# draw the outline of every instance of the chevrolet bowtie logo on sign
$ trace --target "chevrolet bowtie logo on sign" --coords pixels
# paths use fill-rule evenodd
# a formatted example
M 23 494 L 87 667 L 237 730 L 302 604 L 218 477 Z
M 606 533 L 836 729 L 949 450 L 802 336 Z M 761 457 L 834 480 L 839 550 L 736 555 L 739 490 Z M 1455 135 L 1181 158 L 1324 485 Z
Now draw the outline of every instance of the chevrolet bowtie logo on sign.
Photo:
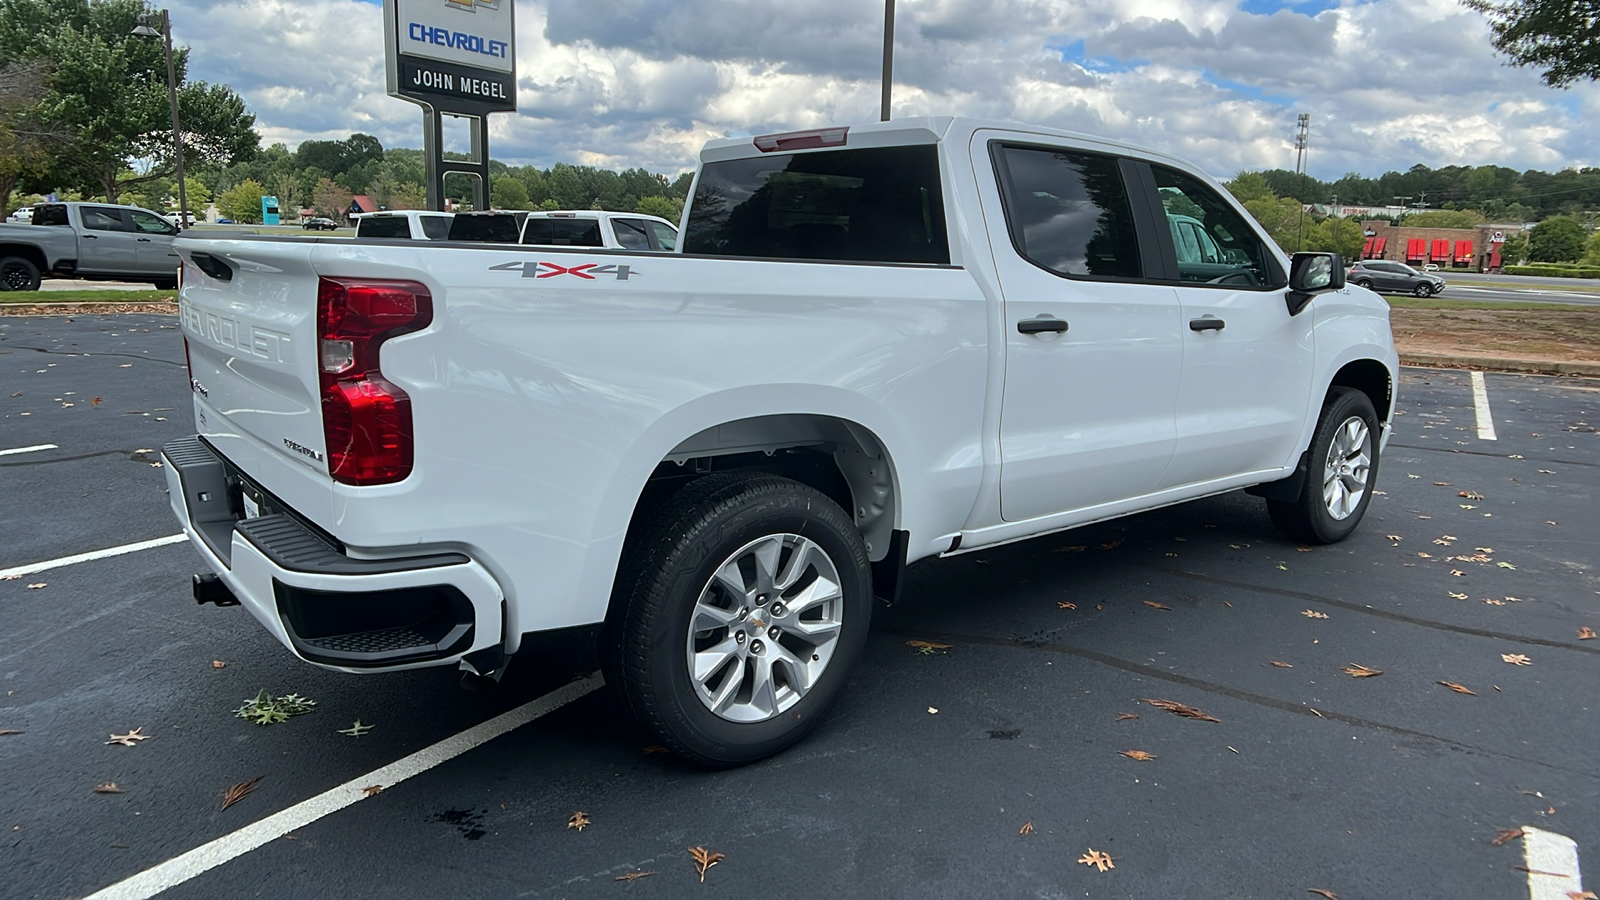
M 472 12 L 479 6 L 492 10 L 498 10 L 501 0 L 445 0 L 446 7 Z

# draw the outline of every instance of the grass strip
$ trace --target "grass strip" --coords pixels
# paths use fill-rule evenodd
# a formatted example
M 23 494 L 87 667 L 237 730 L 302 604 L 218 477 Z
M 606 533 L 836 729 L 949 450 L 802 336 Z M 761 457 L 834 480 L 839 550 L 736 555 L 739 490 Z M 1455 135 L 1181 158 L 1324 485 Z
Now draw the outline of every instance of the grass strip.
M 176 290 L 146 290 L 86 289 L 82 290 L 50 291 L 10 291 L 0 292 L 0 304 L 17 304 L 34 305 L 60 302 L 133 303 L 146 303 L 176 300 Z

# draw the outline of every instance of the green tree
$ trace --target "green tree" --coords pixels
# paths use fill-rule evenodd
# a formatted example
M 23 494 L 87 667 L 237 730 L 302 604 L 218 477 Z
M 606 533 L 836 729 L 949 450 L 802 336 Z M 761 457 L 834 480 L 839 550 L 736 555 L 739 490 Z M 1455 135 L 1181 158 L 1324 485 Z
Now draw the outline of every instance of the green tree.
M 243 223 L 259 223 L 261 219 L 261 199 L 265 192 L 261 184 L 252 179 L 247 179 L 225 191 L 215 199 L 221 216 Z
M 1303 249 L 1333 252 L 1339 253 L 1345 261 L 1352 261 L 1358 257 L 1365 241 L 1365 235 L 1360 223 L 1353 219 L 1347 218 L 1329 217 L 1315 223 L 1307 223 Z
M 24 177 L 42 173 L 48 169 L 52 151 L 69 139 L 69 135 L 55 120 L 52 111 L 43 104 L 49 90 L 47 62 L 41 60 L 22 60 L 0 64 L 0 222 L 11 212 L 11 196 Z
M 1600 80 L 1600 0 L 1464 0 L 1465 5 L 1489 17 L 1493 45 L 1515 66 L 1544 68 L 1540 78 L 1551 87 L 1564 88 L 1580 80 Z
M 353 198 L 351 192 L 327 177 L 320 179 L 311 193 L 310 205 L 319 216 L 323 216 L 342 222 L 349 208 Z
M 1247 204 L 1251 201 L 1265 198 L 1277 199 L 1277 195 L 1272 190 L 1264 174 L 1253 172 L 1242 172 L 1225 185 L 1228 189 L 1240 203 Z
M 1528 259 L 1529 251 L 1529 240 L 1526 234 L 1520 232 L 1509 235 L 1500 248 L 1501 260 L 1503 265 L 1519 265 Z
M 672 222 L 679 222 L 684 204 L 682 200 L 656 195 L 658 196 L 646 196 L 640 199 L 634 210 L 641 214 L 656 216 Z
M 1600 231 L 1590 235 L 1585 246 L 1585 252 L 1582 263 L 1587 266 L 1600 266 Z
M 1579 221 L 1571 216 L 1554 216 L 1539 222 L 1532 230 L 1529 236 L 1528 257 L 1535 262 L 1575 262 L 1583 255 L 1588 234 Z
M 512 210 L 526 210 L 530 202 L 527 189 L 523 181 L 508 174 L 492 180 L 491 197 L 491 206 L 497 209 Z
M 51 67 L 50 92 L 45 100 L 73 138 L 52 154 L 49 169 L 38 178 L 55 186 L 74 187 L 115 200 L 125 186 L 170 180 L 175 169 L 163 42 L 131 34 L 137 16 L 150 10 L 142 0 L 5 0 L 0 3 L 0 59 L 32 57 L 48 61 Z M 180 116 L 184 124 L 183 161 L 196 169 L 205 163 L 225 164 L 251 156 L 259 143 L 242 100 L 226 87 L 186 81 L 187 48 L 174 49 Z M 152 160 L 149 170 L 130 178 L 124 173 L 129 159 Z
M 1451 228 L 1472 228 L 1482 224 L 1486 221 L 1483 215 L 1473 210 L 1437 210 L 1409 214 L 1405 219 L 1405 225 L 1412 227 Z

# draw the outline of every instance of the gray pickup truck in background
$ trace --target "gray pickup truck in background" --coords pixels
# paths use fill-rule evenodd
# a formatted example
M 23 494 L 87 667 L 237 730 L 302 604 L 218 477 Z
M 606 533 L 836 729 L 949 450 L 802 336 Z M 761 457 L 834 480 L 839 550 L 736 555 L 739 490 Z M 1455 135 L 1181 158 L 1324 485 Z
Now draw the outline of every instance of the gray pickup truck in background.
M 171 244 L 179 229 L 152 211 L 130 206 L 76 202 L 35 204 L 31 224 L 0 224 L 0 291 L 37 291 L 43 277 L 62 277 L 95 280 L 146 281 L 161 289 L 176 288 L 179 259 Z

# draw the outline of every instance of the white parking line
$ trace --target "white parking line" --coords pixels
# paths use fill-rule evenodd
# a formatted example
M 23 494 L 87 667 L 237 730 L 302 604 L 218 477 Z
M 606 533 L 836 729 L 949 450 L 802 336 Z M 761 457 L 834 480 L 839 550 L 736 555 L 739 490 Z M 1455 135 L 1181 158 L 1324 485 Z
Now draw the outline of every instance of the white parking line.
M 1525 867 L 1528 871 L 1529 900 L 1566 900 L 1584 893 L 1576 843 L 1566 836 L 1525 826 L 1523 835 Z
M 188 539 L 185 534 L 179 534 L 78 554 L 71 556 L 0 570 L 0 579 L 19 577 L 79 563 L 126 554 L 182 542 Z
M 1476 416 L 1478 436 L 1480 440 L 1497 440 L 1496 434 L 1490 410 L 1484 373 L 1477 371 L 1471 371 L 1470 375 Z
M 0 456 L 19 454 L 58 448 L 58 445 L 51 443 L 4 450 L 0 450 Z
M 86 900 L 144 900 L 236 858 L 286 834 L 377 793 L 368 789 L 374 786 L 386 789 L 538 718 L 603 686 L 603 678 L 598 674 L 571 683 L 519 707 L 263 819 L 88 896 Z

